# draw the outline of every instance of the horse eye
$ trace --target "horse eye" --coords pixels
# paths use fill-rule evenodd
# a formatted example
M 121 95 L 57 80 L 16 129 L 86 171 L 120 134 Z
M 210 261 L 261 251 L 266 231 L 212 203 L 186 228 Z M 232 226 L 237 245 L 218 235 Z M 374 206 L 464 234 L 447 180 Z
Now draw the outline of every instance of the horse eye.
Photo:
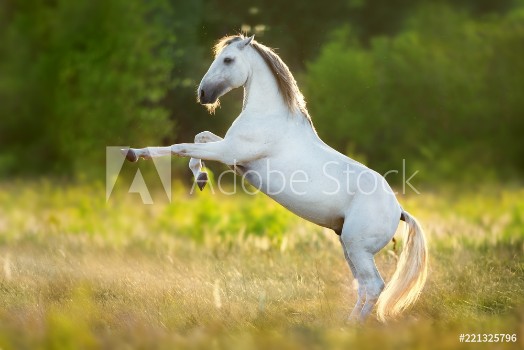
M 226 58 L 225 57 L 223 61 L 225 64 L 229 64 L 233 62 L 233 58 L 227 57 Z

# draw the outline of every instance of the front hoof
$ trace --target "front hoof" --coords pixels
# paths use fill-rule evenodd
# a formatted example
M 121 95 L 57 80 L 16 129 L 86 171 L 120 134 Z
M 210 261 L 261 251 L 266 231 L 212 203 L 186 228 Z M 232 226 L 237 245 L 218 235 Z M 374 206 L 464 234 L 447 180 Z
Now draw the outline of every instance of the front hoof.
M 205 172 L 200 172 L 196 180 L 197 184 L 197 185 L 201 191 L 203 190 L 207 183 L 208 179 L 208 174 Z
M 138 156 L 134 150 L 130 148 L 130 149 L 127 150 L 126 155 L 126 159 L 130 162 L 134 162 L 138 161 Z

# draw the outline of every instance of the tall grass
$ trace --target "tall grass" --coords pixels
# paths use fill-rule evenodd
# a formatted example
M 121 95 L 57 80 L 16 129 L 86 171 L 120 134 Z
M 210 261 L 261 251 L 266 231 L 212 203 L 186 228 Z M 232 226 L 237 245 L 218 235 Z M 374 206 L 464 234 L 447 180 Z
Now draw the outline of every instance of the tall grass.
M 116 192 L 106 204 L 103 186 L 62 184 L 45 182 L 4 182 L 0 187 L 0 345 L 3 349 L 34 348 L 64 349 L 93 348 L 295 349 L 460 348 L 520 348 L 524 343 L 524 258 L 524 188 L 507 188 L 457 194 L 445 191 L 400 198 L 404 207 L 416 215 L 426 228 L 431 258 L 428 282 L 419 302 L 398 320 L 384 326 L 371 319 L 364 326 L 346 325 L 345 319 L 356 299 L 355 287 L 335 234 L 297 218 L 262 195 L 213 196 L 209 191 L 188 195 L 188 189 L 175 184 L 172 204 L 162 199 L 162 193 L 156 193 L 157 205 L 143 206 L 137 196 Z M 514 344 L 472 344 L 459 342 L 459 333 L 516 333 L 519 341 Z M 379 268 L 387 280 L 395 268 L 396 256 L 390 245 L 376 256 Z

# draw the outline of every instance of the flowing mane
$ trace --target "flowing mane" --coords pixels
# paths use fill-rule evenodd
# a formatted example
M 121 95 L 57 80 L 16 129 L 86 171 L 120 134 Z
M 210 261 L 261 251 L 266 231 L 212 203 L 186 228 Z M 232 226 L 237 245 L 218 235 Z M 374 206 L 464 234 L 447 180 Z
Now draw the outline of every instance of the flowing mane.
M 286 104 L 291 111 L 300 111 L 303 116 L 312 124 L 311 119 L 307 110 L 304 98 L 298 87 L 297 83 L 286 64 L 282 60 L 272 49 L 254 40 L 253 40 L 250 45 L 257 51 L 267 64 L 276 80 L 280 92 Z M 215 57 L 227 46 L 232 43 L 246 38 L 242 35 L 237 35 L 233 36 L 226 36 L 220 39 L 215 45 L 213 49 Z

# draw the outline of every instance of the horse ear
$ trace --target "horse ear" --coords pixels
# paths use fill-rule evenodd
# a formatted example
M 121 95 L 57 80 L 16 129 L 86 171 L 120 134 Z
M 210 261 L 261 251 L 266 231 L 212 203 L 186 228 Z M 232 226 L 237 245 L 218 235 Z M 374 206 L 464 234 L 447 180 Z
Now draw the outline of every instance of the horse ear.
M 252 36 L 242 40 L 239 44 L 239 48 L 243 49 L 245 47 L 249 45 L 253 40 L 255 35 L 252 35 Z

